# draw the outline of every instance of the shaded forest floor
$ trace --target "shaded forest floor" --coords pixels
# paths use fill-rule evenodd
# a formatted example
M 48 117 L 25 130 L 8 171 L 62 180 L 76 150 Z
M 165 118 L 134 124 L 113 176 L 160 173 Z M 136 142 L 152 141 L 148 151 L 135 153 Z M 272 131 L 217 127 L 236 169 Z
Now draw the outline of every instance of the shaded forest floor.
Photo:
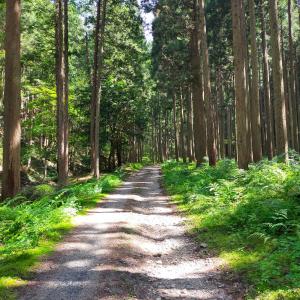
M 163 166 L 164 180 L 166 186 L 173 199 L 185 213 L 189 216 L 191 229 L 201 242 L 206 242 L 210 250 L 225 260 L 231 269 L 238 272 L 249 284 L 248 299 L 274 300 L 287 299 L 300 299 L 300 173 L 299 160 L 296 158 L 291 160 L 289 165 L 265 161 L 253 166 L 247 171 L 239 170 L 234 161 L 228 160 L 220 161 L 215 169 L 205 165 L 197 169 L 192 165 L 173 162 L 168 162 Z

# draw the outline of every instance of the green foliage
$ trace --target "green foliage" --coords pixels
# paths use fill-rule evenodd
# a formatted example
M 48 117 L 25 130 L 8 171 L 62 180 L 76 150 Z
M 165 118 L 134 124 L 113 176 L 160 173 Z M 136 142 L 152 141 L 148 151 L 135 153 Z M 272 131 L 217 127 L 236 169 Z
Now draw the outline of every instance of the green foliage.
M 249 294 L 250 299 L 256 296 L 260 299 L 300 299 L 300 293 L 300 200 L 300 192 L 299 188 L 300 176 L 300 165 L 294 160 L 289 166 L 275 162 L 264 161 L 257 165 L 252 165 L 248 171 L 239 170 L 234 161 L 226 160 L 219 162 L 216 168 L 212 168 L 207 165 L 197 169 L 192 165 L 187 165 L 170 161 L 163 166 L 164 178 L 167 189 L 190 216 L 193 229 L 198 233 L 199 239 L 206 240 L 211 247 L 219 250 L 220 255 L 228 261 L 231 267 L 245 275 L 253 288 Z
M 25 283 L 24 279 L 32 267 L 38 260 L 41 255 L 48 253 L 61 238 L 66 231 L 72 228 L 72 218 L 80 212 L 84 212 L 89 208 L 94 207 L 104 195 L 120 184 L 124 176 L 128 173 L 142 168 L 143 164 L 129 164 L 111 174 L 105 175 L 99 180 L 92 179 L 86 182 L 72 184 L 60 190 L 55 190 L 54 187 L 45 184 L 26 189 L 22 194 L 12 199 L 10 199 L 0 205 L 0 299 L 14 297 L 10 289 Z

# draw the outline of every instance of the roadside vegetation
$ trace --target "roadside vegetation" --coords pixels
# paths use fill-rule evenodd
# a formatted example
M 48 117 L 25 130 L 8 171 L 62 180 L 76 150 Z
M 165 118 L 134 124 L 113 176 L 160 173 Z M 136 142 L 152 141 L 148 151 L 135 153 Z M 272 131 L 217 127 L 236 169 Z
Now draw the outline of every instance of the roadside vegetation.
M 40 185 L 25 189 L 22 193 L 15 197 L 6 201 L 0 205 L 0 299 L 13 299 L 14 295 L 12 289 L 25 283 L 24 279 L 29 273 L 39 260 L 41 256 L 46 254 L 53 250 L 55 245 L 72 226 L 72 218 L 78 214 L 83 213 L 88 209 L 93 207 L 108 193 L 121 184 L 122 180 L 127 173 L 141 169 L 143 165 L 139 163 L 134 163 L 125 166 L 110 174 L 103 175 L 99 180 L 91 179 L 85 182 L 78 182 L 57 190 L 55 186 L 46 184 Z
M 166 162 L 163 166 L 164 182 L 167 189 L 181 209 L 189 215 L 192 228 L 201 242 L 205 242 L 223 258 L 233 270 L 239 272 L 249 285 L 248 299 L 274 300 L 279 299 L 300 299 L 300 167 L 298 156 L 287 165 L 273 161 L 263 161 L 250 167 L 247 171 L 238 169 L 236 162 L 232 160 L 219 161 L 215 169 L 205 164 L 200 168 L 195 168 L 195 164 L 186 164 L 173 161 Z

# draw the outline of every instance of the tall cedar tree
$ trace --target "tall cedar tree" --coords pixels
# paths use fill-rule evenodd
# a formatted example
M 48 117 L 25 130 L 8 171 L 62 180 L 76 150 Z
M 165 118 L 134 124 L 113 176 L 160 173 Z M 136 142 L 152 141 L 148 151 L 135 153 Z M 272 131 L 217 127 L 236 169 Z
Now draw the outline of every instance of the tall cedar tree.
M 101 78 L 103 55 L 103 44 L 105 24 L 106 8 L 106 0 L 98 0 L 97 7 L 97 12 L 95 32 L 95 39 L 94 62 L 93 70 L 92 87 L 91 110 L 91 170 L 94 177 L 99 178 L 100 174 L 100 145 L 99 141 L 100 137 L 100 112 L 101 90 Z
M 246 60 L 244 48 L 244 43 L 245 41 L 243 31 L 242 18 L 241 14 L 243 10 L 243 2 L 239 0 L 231 0 L 232 19 L 233 29 L 233 41 L 234 61 L 235 83 L 236 116 L 236 135 L 237 154 L 238 166 L 243 169 L 247 169 L 249 162 L 249 151 L 247 139 L 248 126 L 247 111 L 247 99 L 246 66 L 245 60 Z
M 200 45 L 199 22 L 199 0 L 194 0 L 193 21 L 194 24 L 192 32 L 191 41 L 191 53 L 192 83 L 192 90 L 194 118 L 194 134 L 195 154 L 196 162 L 198 166 L 204 162 L 204 158 L 206 154 L 206 132 L 205 111 L 203 95 L 202 70 L 200 60 Z
M 68 19 L 68 5 L 67 0 L 57 0 L 56 3 L 56 72 L 57 107 L 57 149 L 58 153 L 57 158 L 58 182 L 60 186 L 67 184 L 68 176 L 68 77 L 67 73 L 68 69 L 67 65 L 68 63 L 67 54 L 68 48 L 67 44 L 68 42 L 68 26 L 66 26 Z
M 4 125 L 3 148 L 3 167 L 2 190 L 2 198 L 13 197 L 20 191 L 20 154 L 21 132 L 21 119 L 20 115 L 21 103 L 21 96 L 20 92 L 21 84 L 20 42 L 20 26 L 21 4 L 21 0 L 6 0 L 6 18 L 5 41 L 5 76 L 4 99 Z
M 266 121 L 266 153 L 269 160 L 273 160 L 273 154 L 274 150 L 273 149 L 274 145 L 273 130 L 273 107 L 271 102 L 270 87 L 270 81 L 269 60 L 268 49 L 267 45 L 266 26 L 265 22 L 264 1 L 260 0 L 259 7 L 259 11 L 261 27 L 261 33 L 262 47 L 261 45 L 263 60 L 263 87 L 264 101 L 266 118 L 265 123 Z
M 203 75 L 205 104 L 206 108 L 207 132 L 207 149 L 209 160 L 210 166 L 215 166 L 217 159 L 216 138 L 215 133 L 214 110 L 214 106 L 212 102 L 211 84 L 210 77 L 210 73 L 209 58 L 207 42 L 206 25 L 205 15 L 204 0 L 199 0 L 200 30 L 201 47 L 203 66 Z
M 280 40 L 280 36 L 278 16 L 278 5 L 277 0 L 269 0 L 270 21 L 271 35 L 272 64 L 273 67 L 272 71 L 273 75 L 273 83 L 275 107 L 275 120 L 276 146 L 277 154 L 283 162 L 287 162 L 288 156 L 288 143 L 287 134 L 286 111 L 286 107 L 284 91 L 283 73 L 282 56 L 280 47 L 281 43 Z
M 290 110 L 292 122 L 292 126 L 291 126 L 293 130 L 292 133 L 293 147 L 296 151 L 300 151 L 299 150 L 298 129 L 297 114 L 296 88 L 295 75 L 296 64 L 295 51 L 293 39 L 292 20 L 292 13 L 293 9 L 292 0 L 288 0 L 288 25 L 289 47 L 289 100 Z
M 262 158 L 262 151 L 261 128 L 260 110 L 259 93 L 259 75 L 258 54 L 256 38 L 256 23 L 255 8 L 255 4 L 254 0 L 249 0 L 250 25 L 251 51 L 251 63 L 252 71 L 251 94 L 251 130 L 252 136 L 253 158 L 253 162 L 259 162 Z

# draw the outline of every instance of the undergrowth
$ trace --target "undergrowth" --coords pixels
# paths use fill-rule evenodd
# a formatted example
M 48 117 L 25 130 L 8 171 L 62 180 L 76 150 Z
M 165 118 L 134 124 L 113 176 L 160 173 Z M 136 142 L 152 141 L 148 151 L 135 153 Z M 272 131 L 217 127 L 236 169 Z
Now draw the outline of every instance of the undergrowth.
M 238 169 L 235 162 L 231 160 L 223 160 L 218 163 L 216 168 L 212 168 L 207 165 L 197 168 L 193 165 L 189 165 L 172 161 L 163 164 L 164 181 L 168 191 L 180 206 L 191 218 L 191 225 L 201 241 L 206 241 L 211 248 L 217 250 L 220 256 L 224 258 L 231 268 L 239 272 L 249 283 L 249 299 L 273 300 L 286 299 L 300 299 L 300 165 L 294 159 L 289 166 L 275 162 L 264 161 L 256 165 L 252 165 L 248 171 L 243 171 Z
M 63 234 L 72 228 L 72 219 L 76 214 L 84 212 L 89 208 L 94 207 L 105 195 L 120 184 L 124 175 L 131 171 L 142 169 L 142 164 L 130 164 L 125 166 L 113 173 L 105 175 L 98 180 L 93 179 L 82 183 L 75 183 L 57 191 L 53 186 L 45 185 L 41 185 L 36 187 L 0 204 L 0 299 L 14 299 L 14 295 L 13 288 L 25 284 L 25 279 L 34 265 L 35 266 L 41 256 L 50 252 L 58 241 L 62 238 Z

